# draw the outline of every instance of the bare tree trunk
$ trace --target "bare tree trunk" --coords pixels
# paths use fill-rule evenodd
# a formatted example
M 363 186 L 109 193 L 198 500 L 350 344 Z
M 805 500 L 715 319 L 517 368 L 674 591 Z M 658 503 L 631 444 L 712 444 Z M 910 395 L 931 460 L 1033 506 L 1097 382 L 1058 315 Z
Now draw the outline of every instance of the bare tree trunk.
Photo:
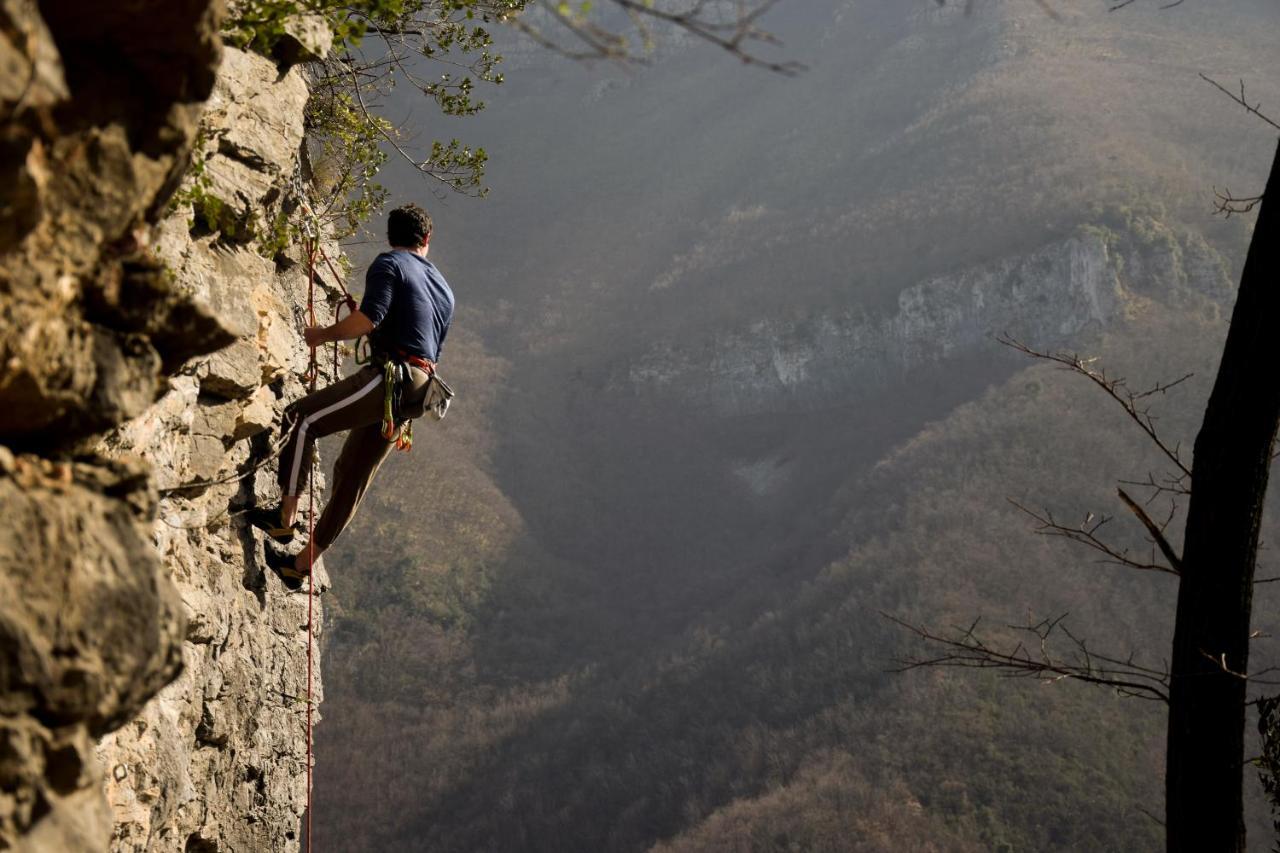
M 1166 787 L 1167 851 L 1182 853 L 1214 853 L 1245 850 L 1242 798 L 1243 745 L 1252 590 L 1261 516 L 1280 411 L 1280 361 L 1277 357 L 1280 325 L 1280 153 L 1278 149 L 1260 208 L 1217 376 L 1194 450 L 1191 497 L 1184 542 L 1171 667 Z

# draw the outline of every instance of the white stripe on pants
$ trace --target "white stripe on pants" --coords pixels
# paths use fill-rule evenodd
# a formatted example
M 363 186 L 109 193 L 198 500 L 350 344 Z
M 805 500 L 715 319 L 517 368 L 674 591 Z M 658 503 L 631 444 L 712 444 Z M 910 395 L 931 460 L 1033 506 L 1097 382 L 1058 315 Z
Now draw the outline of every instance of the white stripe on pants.
M 357 401 L 370 391 L 382 383 L 382 377 L 376 377 L 358 391 L 340 400 L 321 410 L 304 417 L 296 428 L 298 432 L 295 449 L 291 463 L 288 484 L 285 494 L 289 496 L 296 496 L 304 451 L 306 444 L 306 435 L 308 427 L 311 423 L 329 415 Z

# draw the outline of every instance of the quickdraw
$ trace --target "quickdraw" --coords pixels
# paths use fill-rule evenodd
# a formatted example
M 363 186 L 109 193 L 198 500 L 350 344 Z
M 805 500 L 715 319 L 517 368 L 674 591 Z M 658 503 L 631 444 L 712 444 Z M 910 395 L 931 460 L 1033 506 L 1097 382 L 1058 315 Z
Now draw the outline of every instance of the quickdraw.
M 381 434 L 383 438 L 390 442 L 394 442 L 398 450 L 408 452 L 412 450 L 413 434 L 412 418 L 401 423 L 397 423 L 396 414 L 402 394 L 402 382 L 407 381 L 407 366 L 388 357 L 383 367 L 384 407 Z

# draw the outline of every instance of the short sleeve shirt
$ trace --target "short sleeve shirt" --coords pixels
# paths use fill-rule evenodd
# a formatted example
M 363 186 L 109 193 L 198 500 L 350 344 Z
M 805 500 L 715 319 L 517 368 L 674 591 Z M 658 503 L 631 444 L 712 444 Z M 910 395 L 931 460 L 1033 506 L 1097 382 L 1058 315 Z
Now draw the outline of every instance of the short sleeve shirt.
M 379 255 L 368 269 L 360 310 L 376 327 L 369 337 L 375 351 L 418 356 L 437 362 L 454 313 L 454 296 L 443 275 L 430 261 L 408 251 L 392 250 Z

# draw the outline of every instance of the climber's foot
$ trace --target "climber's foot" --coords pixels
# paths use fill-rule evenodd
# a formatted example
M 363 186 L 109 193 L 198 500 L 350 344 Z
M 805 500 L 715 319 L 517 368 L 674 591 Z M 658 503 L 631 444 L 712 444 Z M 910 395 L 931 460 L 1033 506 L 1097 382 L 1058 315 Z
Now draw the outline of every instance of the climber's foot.
M 300 570 L 296 567 L 296 556 L 274 548 L 268 547 L 264 549 L 267 566 L 277 573 L 285 587 L 291 591 L 297 591 L 302 588 L 302 584 L 310 578 L 310 571 Z
M 248 510 L 245 515 L 249 523 L 263 531 L 272 539 L 279 544 L 286 545 L 292 542 L 296 532 L 294 527 L 284 525 L 281 505 L 271 507 L 255 507 Z

